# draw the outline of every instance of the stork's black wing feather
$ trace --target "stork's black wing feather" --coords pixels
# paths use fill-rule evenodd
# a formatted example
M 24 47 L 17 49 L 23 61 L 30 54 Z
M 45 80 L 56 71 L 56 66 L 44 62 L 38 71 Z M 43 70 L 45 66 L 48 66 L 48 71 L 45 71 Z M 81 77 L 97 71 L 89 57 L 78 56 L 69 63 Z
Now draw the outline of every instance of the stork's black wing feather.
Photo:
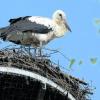
M 14 18 L 9 20 L 10 24 L 13 24 L 19 21 L 24 20 L 27 18 L 32 17 L 30 16 L 24 16 L 26 17 L 22 17 Z
M 26 32 L 30 32 L 29 31 L 34 33 L 38 33 L 45 34 L 53 30 L 51 26 L 50 28 L 50 24 L 49 26 L 45 26 L 44 24 L 41 24 L 34 22 L 29 21 L 27 17 L 29 16 L 26 17 L 22 17 L 15 19 L 10 19 L 9 23 L 10 22 L 11 23 L 10 26 L 9 30 L 12 31 Z

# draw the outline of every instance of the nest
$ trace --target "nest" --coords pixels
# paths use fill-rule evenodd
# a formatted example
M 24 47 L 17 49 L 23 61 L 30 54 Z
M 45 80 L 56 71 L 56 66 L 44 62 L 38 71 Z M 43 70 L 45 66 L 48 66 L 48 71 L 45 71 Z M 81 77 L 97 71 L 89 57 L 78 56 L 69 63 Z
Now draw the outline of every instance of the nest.
M 33 56 L 32 53 L 27 53 L 28 50 L 24 49 L 24 50 L 21 48 L 9 48 L 11 49 L 5 48 L 7 49 L 0 50 L 0 66 L 2 66 L 2 65 L 6 67 L 6 66 L 13 67 L 17 67 L 17 68 L 29 70 L 39 74 L 42 76 L 43 76 L 51 80 L 56 83 L 60 86 L 66 90 L 74 96 L 76 100 L 87 100 L 90 93 L 92 95 L 91 90 L 88 84 L 82 80 L 81 80 L 70 75 L 64 73 L 60 70 L 59 65 L 56 64 L 52 62 L 49 58 L 45 56 L 46 57 L 42 56 L 41 57 L 37 56 Z

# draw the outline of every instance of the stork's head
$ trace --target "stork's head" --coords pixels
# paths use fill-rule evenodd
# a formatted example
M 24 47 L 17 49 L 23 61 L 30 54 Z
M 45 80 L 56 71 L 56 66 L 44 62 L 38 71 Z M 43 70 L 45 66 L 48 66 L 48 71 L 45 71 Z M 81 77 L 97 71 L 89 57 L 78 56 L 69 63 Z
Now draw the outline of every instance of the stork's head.
M 58 10 L 54 12 L 53 16 L 53 20 L 58 26 L 58 34 L 56 34 L 58 38 L 59 37 L 63 36 L 65 32 L 70 31 L 71 33 L 71 30 L 67 23 L 66 17 L 65 13 L 61 10 Z

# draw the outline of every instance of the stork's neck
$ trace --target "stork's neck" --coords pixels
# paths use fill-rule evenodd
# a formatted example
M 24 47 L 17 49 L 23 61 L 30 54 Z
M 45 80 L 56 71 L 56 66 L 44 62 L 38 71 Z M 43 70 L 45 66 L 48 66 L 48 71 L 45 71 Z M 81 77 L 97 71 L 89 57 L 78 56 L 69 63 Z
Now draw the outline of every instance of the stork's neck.
M 58 20 L 54 20 L 55 27 L 56 31 L 55 33 L 56 37 L 60 37 L 64 36 L 65 32 L 67 32 L 67 30 L 64 23 L 63 22 Z

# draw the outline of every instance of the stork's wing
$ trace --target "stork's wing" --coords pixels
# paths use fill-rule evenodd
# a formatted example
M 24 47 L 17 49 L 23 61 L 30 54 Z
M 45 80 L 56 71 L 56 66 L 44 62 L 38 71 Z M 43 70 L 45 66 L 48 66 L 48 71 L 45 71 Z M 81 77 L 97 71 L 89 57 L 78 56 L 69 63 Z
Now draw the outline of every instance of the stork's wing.
M 22 17 L 14 18 L 9 20 L 10 24 L 13 24 L 19 21 L 24 20 L 32 16 L 24 16 L 26 17 Z
M 45 26 L 47 25 L 43 24 L 44 23 L 46 22 L 42 22 L 42 25 L 40 21 L 40 23 L 38 22 L 37 24 L 37 20 L 34 20 L 34 22 L 30 22 L 32 21 L 28 20 L 28 16 L 26 17 L 20 17 L 16 19 L 11 19 L 9 20 L 10 24 L 9 30 L 8 34 L 10 31 L 15 31 L 24 32 L 28 32 L 26 31 L 30 32 L 28 31 L 35 33 L 39 33 L 44 34 L 48 33 L 54 29 L 51 27 L 51 25 Z M 38 20 L 39 22 L 39 19 Z

